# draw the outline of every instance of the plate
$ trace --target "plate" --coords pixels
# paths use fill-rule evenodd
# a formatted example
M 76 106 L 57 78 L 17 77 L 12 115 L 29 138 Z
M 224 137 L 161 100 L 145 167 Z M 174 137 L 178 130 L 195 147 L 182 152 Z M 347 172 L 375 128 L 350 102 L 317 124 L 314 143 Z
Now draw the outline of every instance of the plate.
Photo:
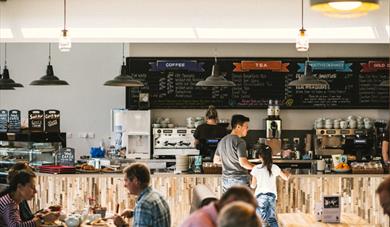
M 348 168 L 350 169 L 337 169 L 333 168 L 332 171 L 340 173 L 345 173 L 350 171 L 352 169 Z
M 106 170 L 101 170 L 102 173 L 123 173 L 123 171 L 121 170 L 108 171 Z
M 42 224 L 39 226 L 44 227 L 64 227 L 64 224 L 60 221 L 56 221 L 55 223 L 51 224 Z
M 98 173 L 101 171 L 98 169 L 92 170 L 88 170 L 78 169 L 76 171 L 80 173 Z

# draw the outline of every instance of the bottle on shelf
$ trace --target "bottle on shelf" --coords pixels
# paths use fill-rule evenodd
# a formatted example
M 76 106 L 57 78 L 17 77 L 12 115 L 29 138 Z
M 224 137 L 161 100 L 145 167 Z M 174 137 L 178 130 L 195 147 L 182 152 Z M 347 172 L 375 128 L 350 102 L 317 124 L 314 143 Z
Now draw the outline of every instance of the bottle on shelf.
M 274 119 L 279 120 L 280 120 L 280 109 L 279 105 L 278 100 L 274 100 L 274 107 L 273 105 L 274 112 L 273 110 L 274 114 Z
M 271 100 L 270 99 L 268 103 L 267 114 L 267 118 L 268 120 L 272 120 L 275 119 L 275 110 L 273 105 L 273 101 Z

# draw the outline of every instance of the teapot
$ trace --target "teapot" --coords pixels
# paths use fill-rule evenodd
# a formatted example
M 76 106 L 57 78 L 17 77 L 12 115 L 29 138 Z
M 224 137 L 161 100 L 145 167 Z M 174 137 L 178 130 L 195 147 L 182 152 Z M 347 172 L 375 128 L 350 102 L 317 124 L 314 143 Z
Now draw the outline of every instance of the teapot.
M 77 227 L 81 224 L 80 219 L 80 215 L 76 214 L 72 214 L 68 216 L 69 217 L 65 219 L 65 222 L 68 227 Z

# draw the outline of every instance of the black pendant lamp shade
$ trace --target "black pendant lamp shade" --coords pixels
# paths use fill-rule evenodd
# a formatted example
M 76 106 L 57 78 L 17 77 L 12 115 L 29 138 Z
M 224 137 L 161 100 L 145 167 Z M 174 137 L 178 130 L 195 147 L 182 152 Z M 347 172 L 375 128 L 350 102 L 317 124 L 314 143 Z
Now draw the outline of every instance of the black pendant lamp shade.
M 69 85 L 67 81 L 61 80 L 56 76 L 55 77 L 53 69 L 52 64 L 51 66 L 49 62 L 49 65 L 47 66 L 46 75 L 42 76 L 40 79 L 32 81 L 30 84 L 31 85 L 47 86 L 64 85 Z
M 144 85 L 141 81 L 133 79 L 130 75 L 127 74 L 127 67 L 125 63 L 124 48 L 124 42 L 122 45 L 122 55 L 123 63 L 121 67 L 121 71 L 120 75 L 115 77 L 114 79 L 106 81 L 104 84 L 106 86 L 127 87 L 143 87 Z
M 140 81 L 132 79 L 132 77 L 126 73 L 127 69 L 126 65 L 124 63 L 121 67 L 121 74 L 118 76 L 117 76 L 112 80 L 107 81 L 103 84 L 106 86 L 113 86 L 130 87 L 141 87 L 145 85 Z
M 56 76 L 54 74 L 53 68 L 51 64 L 51 43 L 49 43 L 49 60 L 46 72 L 46 75 L 42 76 L 40 79 L 32 81 L 30 84 L 31 85 L 44 86 L 50 86 L 65 85 L 69 85 L 67 81 L 61 80 Z
M 7 66 L 4 67 L 2 78 L 0 80 L 0 87 L 4 89 L 10 90 L 14 90 L 10 88 L 21 87 L 23 87 L 23 85 L 19 83 L 16 83 L 14 80 L 10 79 L 9 73 L 9 69 L 8 71 Z M 6 89 L 9 88 L 11 89 Z
M 320 80 L 313 76 L 312 72 L 312 68 L 307 61 L 305 64 L 305 72 L 303 76 L 296 80 L 292 81 L 287 85 L 290 86 L 298 86 L 317 87 L 325 87 L 329 88 L 329 86 L 328 82 L 324 80 Z
M 196 83 L 196 86 L 213 87 L 232 87 L 237 85 L 233 82 L 228 80 L 221 75 L 220 76 L 219 66 L 216 62 L 212 67 L 212 71 L 211 75 L 204 80 Z
M 15 88 L 13 87 L 11 87 L 7 85 L 0 85 L 0 90 L 15 90 Z M 0 73 L 0 81 L 2 79 L 2 75 Z

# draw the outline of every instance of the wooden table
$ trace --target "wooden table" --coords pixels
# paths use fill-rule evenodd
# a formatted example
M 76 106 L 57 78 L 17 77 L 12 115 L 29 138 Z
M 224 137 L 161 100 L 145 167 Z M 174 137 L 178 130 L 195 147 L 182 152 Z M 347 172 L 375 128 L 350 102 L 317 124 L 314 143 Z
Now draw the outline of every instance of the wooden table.
M 341 223 L 324 223 L 316 221 L 315 216 L 311 214 L 303 213 L 282 213 L 278 215 L 278 221 L 282 227 L 306 227 L 304 226 L 311 227 L 376 227 L 380 227 L 381 225 L 370 224 L 359 216 L 353 214 L 343 213 L 341 215 Z

